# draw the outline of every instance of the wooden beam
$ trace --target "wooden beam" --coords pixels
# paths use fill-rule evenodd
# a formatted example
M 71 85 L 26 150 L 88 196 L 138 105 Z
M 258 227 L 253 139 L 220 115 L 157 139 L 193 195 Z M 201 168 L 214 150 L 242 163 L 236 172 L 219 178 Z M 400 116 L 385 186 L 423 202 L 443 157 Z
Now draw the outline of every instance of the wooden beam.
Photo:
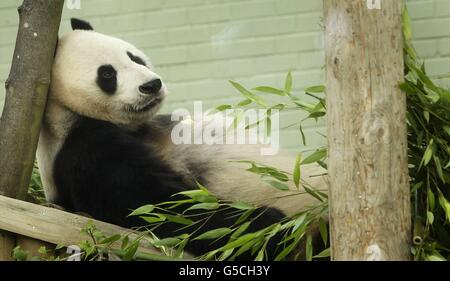
M 328 167 L 330 186 L 330 223 L 332 260 L 410 260 L 410 239 L 411 233 L 410 200 L 407 151 L 406 98 L 398 86 L 404 76 L 402 25 L 401 19 L 403 2 L 396 0 L 384 0 L 380 2 L 381 6 L 373 5 L 371 1 L 361 0 L 324 0 L 327 106 L 327 130 L 329 154 Z
M 138 234 L 134 233 L 130 230 L 110 224 L 63 211 L 2 196 L 0 196 L 0 229 L 13 233 L 51 243 L 51 244 L 68 246 L 72 245 L 76 245 L 85 240 L 92 241 L 88 235 L 81 233 L 81 230 L 91 219 L 94 224 L 104 235 L 109 236 L 117 234 L 129 234 L 131 240 L 138 238 Z M 161 255 L 160 251 L 142 243 L 138 251 L 145 253 Z M 118 242 L 112 245 L 112 249 L 120 249 L 120 243 Z

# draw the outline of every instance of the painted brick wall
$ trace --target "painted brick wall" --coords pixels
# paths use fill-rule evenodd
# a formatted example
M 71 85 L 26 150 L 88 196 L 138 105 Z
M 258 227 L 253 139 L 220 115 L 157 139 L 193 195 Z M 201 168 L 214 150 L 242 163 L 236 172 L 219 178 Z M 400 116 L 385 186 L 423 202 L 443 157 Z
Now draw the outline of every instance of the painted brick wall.
M 207 107 L 235 101 L 238 96 L 227 81 L 233 79 L 249 87 L 264 85 L 282 86 L 285 75 L 290 69 L 293 73 L 295 90 L 300 91 L 308 86 L 323 83 L 323 38 L 321 30 L 322 0 L 127 0 L 81 0 L 81 10 L 64 10 L 61 32 L 69 30 L 69 18 L 75 16 L 89 20 L 98 31 L 120 37 L 136 45 L 147 53 L 161 75 L 165 78 L 171 93 L 164 110 L 169 113 L 172 109 L 182 107 L 190 109 L 194 100 L 203 100 Z M 414 23 L 413 27 L 419 52 L 427 60 L 430 73 L 439 74 L 450 72 L 450 0 L 407 0 Z M 0 5 L 0 82 L 3 83 L 8 73 L 18 23 L 16 10 L 19 0 L 1 0 Z M 326 140 L 321 135 L 324 131 L 323 123 L 309 122 L 306 127 L 310 148 L 323 144 Z M 289 150 L 300 146 L 299 131 L 293 127 L 282 131 L 281 144 Z M 291 124 L 302 118 L 295 112 L 285 112 L 281 118 L 281 127 Z M 3 106 L 4 90 L 1 86 L 0 95 L 0 106 Z

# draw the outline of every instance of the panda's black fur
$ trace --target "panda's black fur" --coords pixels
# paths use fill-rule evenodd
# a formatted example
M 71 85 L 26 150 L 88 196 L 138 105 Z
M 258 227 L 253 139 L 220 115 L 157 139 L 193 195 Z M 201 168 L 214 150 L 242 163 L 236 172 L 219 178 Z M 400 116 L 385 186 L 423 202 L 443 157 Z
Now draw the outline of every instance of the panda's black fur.
M 71 211 L 88 213 L 97 219 L 126 227 L 142 226 L 146 224 L 144 220 L 137 218 L 127 217 L 132 210 L 147 204 L 155 204 L 167 201 L 174 200 L 171 196 L 196 185 L 193 178 L 190 182 L 182 175 L 173 170 L 171 166 L 158 156 L 157 152 L 142 144 L 144 134 L 147 138 L 155 130 L 149 126 L 144 126 L 133 132 L 126 131 L 113 124 L 103 121 L 82 117 L 75 123 L 55 160 L 54 179 L 62 196 L 55 202 Z M 256 231 L 281 220 L 284 216 L 282 212 L 274 208 L 261 208 L 251 216 L 259 216 L 251 225 L 248 231 Z M 230 213 L 219 210 L 200 230 L 200 234 L 208 229 L 224 227 L 230 227 L 235 220 L 230 219 Z M 196 255 L 202 254 L 211 249 L 211 241 L 198 240 L 188 244 L 187 250 Z M 154 230 L 155 234 L 164 237 L 176 235 L 180 225 L 167 223 Z M 276 244 L 272 242 L 268 248 L 268 253 L 275 253 Z M 172 210 L 182 212 L 190 205 L 185 205 Z M 195 171 L 200 177 L 194 180 L 202 181 L 201 176 L 205 171 Z M 214 245 L 219 246 L 223 239 Z M 190 232 L 189 228 L 183 230 Z
M 215 162 L 216 150 L 200 146 L 176 147 L 168 154 L 167 149 L 170 138 L 171 129 L 178 123 L 171 120 L 170 116 L 156 115 L 161 99 L 155 91 L 145 91 L 141 87 L 150 83 L 143 80 L 137 95 L 155 95 L 155 99 L 146 105 L 123 107 L 103 106 L 102 102 L 107 103 L 116 96 L 119 89 L 124 94 L 119 81 L 124 73 L 110 65 L 106 53 L 109 45 L 101 43 L 100 57 L 91 57 L 98 61 L 90 71 L 97 78 L 86 76 L 87 70 L 70 69 L 75 67 L 88 68 L 73 58 L 73 52 L 83 51 L 89 56 L 95 40 L 110 40 L 118 49 L 112 52 L 116 64 L 126 64 L 126 69 L 134 68 L 137 75 L 150 75 L 152 79 L 159 80 L 158 89 L 165 90 L 160 79 L 147 64 L 142 53 L 133 46 L 123 41 L 95 33 L 89 23 L 72 18 L 73 37 L 69 50 L 58 58 L 58 49 L 52 74 L 52 84 L 38 148 L 38 158 L 47 198 L 50 202 L 61 206 L 69 211 L 87 213 L 96 219 L 126 227 L 139 227 L 147 224 L 143 219 L 128 216 L 132 210 L 144 205 L 176 200 L 175 193 L 196 188 L 198 182 L 207 187 L 214 186 L 219 193 L 219 198 L 226 200 L 230 197 L 244 201 L 249 197 L 256 198 L 273 192 L 248 190 L 249 175 L 236 175 L 236 171 L 229 175 L 245 180 L 227 194 L 227 184 L 220 182 L 212 174 L 229 173 L 224 166 L 218 166 Z M 272 205 L 267 204 L 255 211 L 250 218 L 255 218 L 246 232 L 254 232 L 286 218 L 285 213 Z M 232 226 L 236 219 L 230 219 L 232 210 L 219 210 L 204 223 L 198 233 L 217 228 Z M 195 255 L 201 255 L 226 243 L 228 236 L 212 244 L 210 240 L 192 240 L 185 249 Z M 156 228 L 154 233 L 161 238 L 185 233 L 197 229 L 199 225 L 184 228 L 183 232 L 177 231 L 181 225 L 167 222 Z M 277 243 L 281 237 L 273 237 L 266 246 L 269 259 L 282 249 Z M 279 206 L 286 209 L 301 208 L 299 201 L 291 201 L 286 197 Z M 87 42 L 83 48 L 79 39 L 84 37 L 95 38 L 93 43 Z M 180 213 L 191 205 L 186 204 L 171 210 Z M 191 211 L 199 220 L 203 215 L 198 212 Z M 124 111 L 116 115 L 112 114 L 107 110 Z M 119 99 L 114 106 L 122 106 L 123 100 Z M 90 85 L 78 85 L 84 79 Z M 251 259 L 252 255 L 248 254 L 240 258 Z M 66 39 L 60 39 L 61 44 L 68 44 Z M 76 73 L 77 77 L 66 77 Z M 66 69 L 69 75 L 62 74 Z M 136 89 L 130 88 L 133 94 Z M 71 65 L 66 65 L 68 59 Z

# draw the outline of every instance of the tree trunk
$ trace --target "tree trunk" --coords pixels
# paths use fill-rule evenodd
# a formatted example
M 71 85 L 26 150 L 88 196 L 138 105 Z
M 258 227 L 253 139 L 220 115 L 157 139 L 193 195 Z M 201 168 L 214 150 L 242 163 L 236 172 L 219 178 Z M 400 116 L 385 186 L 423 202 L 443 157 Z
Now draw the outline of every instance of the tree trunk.
M 41 122 L 45 106 L 50 79 L 50 74 L 57 38 L 63 4 L 63 0 L 54 1 L 48 0 L 25 0 L 19 8 L 20 24 L 10 74 L 5 84 L 6 88 L 6 101 L 0 123 L 0 195 L 21 199 L 25 198 L 35 157 Z
M 327 102 L 327 127 L 329 156 L 328 165 L 330 185 L 330 215 L 331 251 L 333 260 L 410 260 L 410 233 L 411 227 L 409 181 L 407 161 L 406 98 L 397 85 L 403 80 L 403 43 L 401 15 L 402 11 L 402 1 L 394 0 L 384 0 L 379 2 L 380 6 L 374 5 L 373 1 L 359 0 L 324 0 Z
M 13 60 L 9 76 L 5 84 L 6 90 L 5 106 L 0 121 L 0 195 L 21 199 L 26 197 L 30 178 L 33 166 L 38 139 L 50 81 L 50 73 L 53 59 L 64 0 L 24 0 L 23 4 L 18 9 L 20 20 Z M 12 239 L 10 235 L 3 232 L 0 236 L 0 257 L 4 257 L 11 250 L 4 245 L 12 245 L 4 239 Z

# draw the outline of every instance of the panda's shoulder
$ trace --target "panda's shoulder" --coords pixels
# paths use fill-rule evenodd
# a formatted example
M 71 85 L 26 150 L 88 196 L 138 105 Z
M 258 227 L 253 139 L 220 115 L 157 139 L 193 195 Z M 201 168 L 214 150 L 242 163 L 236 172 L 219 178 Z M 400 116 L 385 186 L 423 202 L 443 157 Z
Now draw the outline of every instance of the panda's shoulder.
M 149 155 L 149 148 L 147 147 L 132 134 L 111 123 L 103 121 L 83 117 L 74 124 L 63 144 L 59 154 L 63 154 L 67 157 L 79 159 L 84 157 L 91 158 L 100 158 L 104 159 L 115 158 L 128 158 L 140 155 Z

